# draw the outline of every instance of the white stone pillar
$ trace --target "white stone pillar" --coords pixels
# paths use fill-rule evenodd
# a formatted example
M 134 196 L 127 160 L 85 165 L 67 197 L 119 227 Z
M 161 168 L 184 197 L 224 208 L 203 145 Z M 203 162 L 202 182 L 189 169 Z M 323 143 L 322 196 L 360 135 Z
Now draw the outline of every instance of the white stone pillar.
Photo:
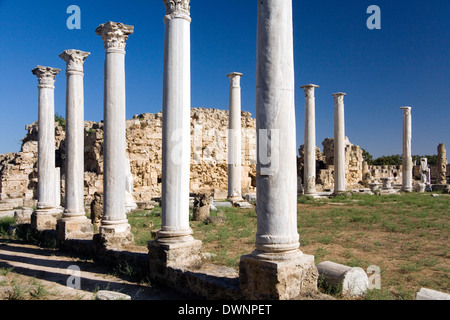
M 59 55 L 66 63 L 66 75 L 67 79 L 66 90 L 66 148 L 65 171 L 65 207 L 62 219 L 58 221 L 58 240 L 63 241 L 69 239 L 92 238 L 93 234 L 93 227 L 91 222 L 87 218 L 85 214 L 84 203 L 84 104 L 83 65 L 85 60 L 91 53 L 70 49 L 72 50 L 66 50 Z
M 413 169 L 411 151 L 412 130 L 411 111 L 411 107 L 407 106 L 405 107 L 400 107 L 403 111 L 403 139 L 402 162 L 402 190 L 406 192 L 410 192 L 413 190 L 412 181 Z
M 228 199 L 235 201 L 242 200 L 241 189 L 241 109 L 241 93 L 240 80 L 243 75 L 242 73 L 233 72 L 226 76 L 230 79 L 229 100 L 229 119 L 228 142 Z
M 316 179 L 316 143 L 315 120 L 315 97 L 314 92 L 319 86 L 312 84 L 311 84 L 300 87 L 305 90 L 305 125 L 304 148 L 304 196 L 315 196 L 317 195 L 315 183 Z
M 257 45 L 256 111 L 257 149 L 257 229 L 255 251 L 250 255 L 242 256 L 240 264 L 240 287 L 247 299 L 290 299 L 306 291 L 316 289 L 317 273 L 313 256 L 304 255 L 299 249 L 299 235 L 297 229 L 297 172 L 295 106 L 295 88 L 293 42 L 292 0 L 266 0 L 258 2 Z
M 54 84 L 56 75 L 60 72 L 60 69 L 48 67 L 39 66 L 31 71 L 38 78 L 39 97 L 38 104 L 39 108 L 38 115 L 38 193 L 37 210 L 32 214 L 31 224 L 33 230 L 41 231 L 56 228 L 57 214 L 55 199 L 55 129 L 54 106 Z
M 334 99 L 334 112 L 335 116 L 334 121 L 334 194 L 343 194 L 346 190 L 345 163 L 345 128 L 344 105 L 344 99 L 345 93 L 333 93 Z
M 61 169 L 60 167 L 56 167 L 55 170 L 54 179 L 55 177 L 55 182 L 54 187 L 55 185 L 54 196 L 55 207 L 61 214 L 63 211 L 63 209 L 61 207 Z
M 157 240 L 149 243 L 149 253 L 150 259 L 156 265 L 162 262 L 165 266 L 173 264 L 185 266 L 198 263 L 200 259 L 201 241 L 194 240 L 192 230 L 189 224 L 189 191 L 191 146 L 190 121 L 191 94 L 190 47 L 190 25 L 191 21 L 189 0 L 163 0 L 166 10 L 166 14 L 164 18 L 165 28 L 163 77 L 163 112 L 162 135 L 162 225 L 157 234 Z M 165 258 L 161 259 L 164 254 Z
M 123 244 L 132 240 L 132 236 L 126 215 L 125 202 L 126 178 L 125 174 L 126 160 L 126 108 L 125 85 L 125 51 L 126 41 L 133 32 L 134 27 L 110 21 L 97 27 L 96 33 L 101 36 L 105 47 L 105 57 L 104 74 L 105 78 L 104 87 L 104 171 L 103 190 L 104 194 L 103 215 L 99 234 L 106 238 L 119 238 L 119 241 L 110 241 Z

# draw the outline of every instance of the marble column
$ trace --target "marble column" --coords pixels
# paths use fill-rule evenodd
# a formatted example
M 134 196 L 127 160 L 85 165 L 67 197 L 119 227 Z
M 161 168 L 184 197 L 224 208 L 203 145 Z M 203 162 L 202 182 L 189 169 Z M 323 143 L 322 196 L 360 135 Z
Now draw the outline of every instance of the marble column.
M 315 184 L 316 178 L 316 143 L 315 120 L 315 97 L 314 92 L 319 86 L 312 84 L 311 84 L 300 87 L 305 90 L 305 125 L 304 148 L 304 196 L 313 196 L 313 197 L 317 195 Z
M 234 72 L 227 75 L 230 80 L 229 99 L 229 119 L 228 142 L 228 200 L 235 201 L 242 200 L 241 187 L 241 93 L 240 80 L 243 74 L 241 73 Z
M 163 76 L 163 112 L 162 135 L 162 210 L 161 214 L 162 224 L 155 241 L 149 242 L 149 254 L 152 265 L 158 266 L 162 263 L 163 267 L 174 264 L 187 266 L 198 263 L 200 259 L 201 241 L 193 239 L 193 232 L 189 224 L 189 192 L 191 146 L 190 121 L 191 95 L 190 38 L 190 27 L 191 21 L 189 0 L 163 0 L 166 10 L 166 14 L 164 18 L 165 30 Z
M 411 152 L 412 127 L 411 116 L 411 107 L 405 106 L 407 107 L 400 107 L 403 111 L 403 139 L 402 162 L 402 191 L 409 192 L 413 191 L 413 184 L 412 186 L 413 178 L 413 168 Z
M 72 50 L 66 50 L 59 55 L 66 63 L 66 75 L 67 79 L 66 88 L 66 133 L 65 186 L 65 207 L 62 219 L 58 221 L 57 233 L 59 242 L 70 239 L 90 239 L 93 235 L 93 224 L 86 218 L 84 207 L 84 104 L 83 65 L 85 60 L 91 53 L 70 49 Z
M 134 31 L 135 27 L 110 21 L 97 27 L 96 33 L 101 36 L 105 46 L 104 85 L 104 149 L 103 154 L 104 158 L 103 193 L 103 215 L 100 228 L 100 235 L 106 245 L 112 244 L 120 246 L 133 240 L 126 214 L 125 201 L 126 179 L 126 107 L 125 84 L 125 48 L 127 39 Z
M 33 230 L 39 231 L 55 229 L 58 216 L 58 212 L 55 201 L 55 128 L 54 107 L 54 84 L 56 75 L 60 72 L 60 69 L 41 66 L 37 66 L 32 72 L 38 79 L 39 98 L 38 99 L 38 159 L 38 194 L 37 209 L 32 215 L 31 222 L 31 226 Z
M 345 164 L 345 128 L 344 105 L 344 99 L 345 93 L 333 93 L 334 99 L 334 112 L 335 116 L 334 121 L 334 195 L 345 193 L 346 189 Z
M 313 256 L 303 254 L 299 249 L 299 236 L 297 228 L 297 172 L 295 106 L 295 89 L 293 47 L 292 0 L 267 0 L 258 2 L 257 45 L 256 112 L 257 148 L 257 232 L 254 253 L 240 257 L 240 287 L 246 299 L 290 299 L 309 290 L 316 290 L 317 274 Z

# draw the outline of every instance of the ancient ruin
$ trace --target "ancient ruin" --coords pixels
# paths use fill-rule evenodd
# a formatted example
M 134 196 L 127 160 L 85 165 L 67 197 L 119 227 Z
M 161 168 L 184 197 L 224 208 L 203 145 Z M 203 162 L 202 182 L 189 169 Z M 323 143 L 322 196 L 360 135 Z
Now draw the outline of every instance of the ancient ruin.
M 127 40 L 134 32 L 134 26 L 110 21 L 99 26 L 94 32 L 102 38 L 105 51 L 104 78 L 104 119 L 101 123 L 84 120 L 84 61 L 91 53 L 73 49 L 66 50 L 58 56 L 66 62 L 66 123 L 55 122 L 54 103 L 55 78 L 61 69 L 39 66 L 32 71 L 38 78 L 38 121 L 28 126 L 20 152 L 0 155 L 0 212 L 16 211 L 16 223 L 29 224 L 34 236 L 55 237 L 60 248 L 83 253 L 97 259 L 138 265 L 150 279 L 176 287 L 182 285 L 197 294 L 212 298 L 272 299 L 286 300 L 317 293 L 319 275 L 329 284 L 351 295 L 362 295 L 367 291 L 368 279 L 364 270 L 327 261 L 316 266 L 314 256 L 301 252 L 297 218 L 298 196 L 333 197 L 358 189 L 373 195 L 413 191 L 413 183 L 422 191 L 431 191 L 432 186 L 446 188 L 449 174 L 445 146 L 438 145 L 438 165 L 429 167 L 425 158 L 414 168 L 411 155 L 411 107 L 403 107 L 402 166 L 372 166 L 364 160 L 362 147 L 352 144 L 345 134 L 344 93 L 334 93 L 334 137 L 322 141 L 323 152 L 316 145 L 315 89 L 320 87 L 313 84 L 303 85 L 305 96 L 305 139 L 297 157 L 292 0 L 258 1 L 257 42 L 256 118 L 241 108 L 241 73 L 233 72 L 227 75 L 230 81 L 228 110 L 191 108 L 190 0 L 163 0 L 165 8 L 165 23 L 162 111 L 156 114 L 144 113 L 126 121 L 125 50 Z M 253 209 L 255 201 L 257 227 L 253 252 L 240 256 L 239 273 L 223 268 L 218 270 L 226 275 L 200 270 L 204 261 L 202 241 L 196 239 L 190 224 L 190 203 L 193 210 L 193 221 L 206 221 L 215 205 Z M 150 231 L 155 237 L 142 252 L 127 251 L 135 242 L 127 216 L 132 210 L 152 208 L 157 200 L 161 205 L 161 229 Z M 413 175 L 417 170 L 420 175 L 420 183 Z M 219 204 L 214 200 L 227 200 Z

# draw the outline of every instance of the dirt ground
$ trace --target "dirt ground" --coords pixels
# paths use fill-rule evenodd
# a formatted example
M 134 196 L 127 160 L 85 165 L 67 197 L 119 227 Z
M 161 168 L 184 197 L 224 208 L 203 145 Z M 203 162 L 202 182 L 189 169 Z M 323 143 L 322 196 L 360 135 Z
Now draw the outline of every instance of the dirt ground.
M 165 289 L 153 287 L 147 283 L 136 284 L 120 277 L 116 276 L 110 268 L 96 264 L 91 260 L 82 260 L 65 256 L 55 250 L 45 249 L 15 241 L 0 240 L 0 300 L 6 300 L 10 299 L 19 300 L 95 300 L 95 294 L 100 290 L 114 291 L 127 294 L 134 300 L 170 300 L 181 299 L 178 295 Z M 72 274 L 68 268 L 75 265 L 80 268 L 80 290 L 67 286 L 68 281 L 73 285 L 77 283 L 71 278 Z

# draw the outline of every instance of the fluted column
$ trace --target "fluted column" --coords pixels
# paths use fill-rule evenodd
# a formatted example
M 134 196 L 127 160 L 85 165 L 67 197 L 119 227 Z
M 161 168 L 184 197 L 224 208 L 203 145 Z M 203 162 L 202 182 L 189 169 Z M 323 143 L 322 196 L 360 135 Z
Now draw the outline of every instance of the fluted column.
M 55 201 L 55 131 L 54 106 L 54 88 L 55 78 L 61 69 L 41 66 L 37 66 L 32 72 L 38 79 L 39 98 L 38 99 L 38 159 L 38 193 L 37 210 L 33 213 L 31 222 L 32 228 L 39 231 L 44 230 L 56 228 L 56 216 L 58 213 Z
M 295 89 L 293 41 L 292 0 L 258 0 L 257 41 L 256 112 L 257 148 L 257 229 L 255 250 L 252 254 L 241 257 L 240 268 L 240 287 L 247 299 L 289 299 L 312 288 L 307 286 L 302 286 L 302 283 L 311 283 L 314 288 L 316 280 L 305 281 L 305 276 L 317 274 L 313 256 L 304 255 L 299 249 L 299 236 L 297 228 L 297 170 L 295 106 Z
M 412 181 L 413 169 L 411 151 L 412 128 L 411 115 L 411 107 L 407 106 L 405 107 L 400 107 L 403 111 L 403 139 L 402 162 L 402 190 L 406 192 L 410 192 L 413 190 Z
M 228 142 L 228 198 L 231 200 L 242 200 L 241 191 L 241 93 L 240 80 L 243 75 L 242 73 L 233 72 L 226 76 L 230 79 L 229 100 L 229 119 Z
M 344 105 L 344 99 L 345 93 L 333 93 L 334 99 L 334 111 L 335 115 L 334 122 L 334 194 L 343 194 L 346 190 L 345 163 L 345 128 Z
M 83 65 L 85 60 L 91 53 L 73 49 L 66 50 L 59 55 L 66 63 L 66 75 L 67 79 L 66 88 L 66 148 L 65 171 L 65 207 L 62 220 L 58 221 L 58 240 L 63 240 L 79 238 L 91 238 L 93 233 L 93 228 L 91 222 L 86 218 L 84 207 L 84 106 Z
M 316 181 L 316 143 L 315 120 L 315 97 L 314 92 L 319 86 L 312 84 L 311 84 L 300 87 L 305 90 L 305 126 L 304 149 L 304 196 L 315 196 L 317 195 L 315 183 Z
M 104 192 L 103 215 L 99 234 L 121 237 L 123 241 L 130 240 L 132 236 L 126 215 L 125 202 L 126 178 L 125 174 L 126 160 L 126 103 L 125 80 L 125 51 L 126 41 L 133 32 L 135 27 L 110 21 L 97 27 L 96 33 L 101 36 L 105 46 L 104 85 L 104 167 L 103 192 Z
M 165 28 L 163 78 L 163 112 L 162 135 L 162 210 L 161 215 L 162 221 L 161 228 L 158 232 L 156 241 L 149 242 L 149 255 L 151 263 L 151 268 L 156 268 L 155 273 L 170 265 L 187 266 L 199 263 L 200 259 L 201 241 L 194 240 L 192 230 L 189 224 L 189 190 L 191 146 L 190 123 L 191 92 L 190 49 L 190 25 L 191 21 L 189 0 L 163 0 L 166 10 L 166 14 L 164 18 Z

